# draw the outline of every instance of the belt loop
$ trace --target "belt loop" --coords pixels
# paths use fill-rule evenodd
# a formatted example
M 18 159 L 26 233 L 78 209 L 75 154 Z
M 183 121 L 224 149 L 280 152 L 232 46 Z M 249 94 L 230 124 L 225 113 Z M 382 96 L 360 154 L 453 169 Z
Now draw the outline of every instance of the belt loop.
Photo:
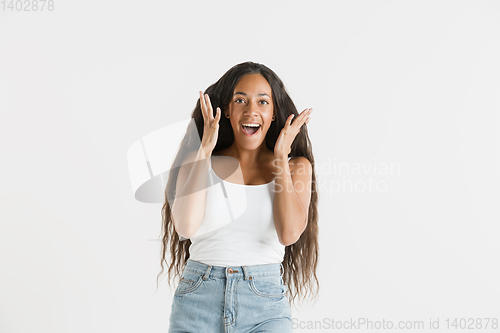
M 207 280 L 209 276 L 211 269 L 212 266 L 208 265 L 207 269 L 203 277 L 204 280 Z
M 250 279 L 251 278 L 249 274 L 246 266 L 242 266 L 244 277 L 244 279 L 245 281 Z

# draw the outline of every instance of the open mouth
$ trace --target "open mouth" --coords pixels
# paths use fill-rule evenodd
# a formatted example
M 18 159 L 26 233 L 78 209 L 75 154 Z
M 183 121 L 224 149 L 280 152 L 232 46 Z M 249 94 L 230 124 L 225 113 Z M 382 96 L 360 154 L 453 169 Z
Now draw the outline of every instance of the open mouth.
M 260 131 L 261 125 L 257 126 L 259 127 L 252 126 L 248 126 L 240 125 L 242 129 L 243 132 L 248 136 L 253 136 L 255 135 Z

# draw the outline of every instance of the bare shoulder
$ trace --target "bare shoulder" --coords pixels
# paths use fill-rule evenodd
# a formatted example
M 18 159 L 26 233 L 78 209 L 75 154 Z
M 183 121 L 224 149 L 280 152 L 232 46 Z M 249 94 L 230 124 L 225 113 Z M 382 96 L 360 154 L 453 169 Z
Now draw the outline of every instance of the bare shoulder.
M 289 161 L 290 172 L 294 175 L 297 171 L 300 174 L 311 174 L 312 172 L 312 166 L 311 162 L 305 157 L 303 156 L 299 156 L 297 157 L 292 157 Z

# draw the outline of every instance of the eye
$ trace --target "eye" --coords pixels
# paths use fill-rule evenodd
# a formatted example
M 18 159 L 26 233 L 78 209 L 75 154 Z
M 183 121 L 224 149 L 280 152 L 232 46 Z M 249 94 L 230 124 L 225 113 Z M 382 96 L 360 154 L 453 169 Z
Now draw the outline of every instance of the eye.
M 237 104 L 239 100 L 244 100 L 240 98 L 239 98 L 235 100 L 235 101 Z
M 270 103 L 266 100 L 262 100 L 261 102 L 266 102 L 264 103 L 268 104 Z

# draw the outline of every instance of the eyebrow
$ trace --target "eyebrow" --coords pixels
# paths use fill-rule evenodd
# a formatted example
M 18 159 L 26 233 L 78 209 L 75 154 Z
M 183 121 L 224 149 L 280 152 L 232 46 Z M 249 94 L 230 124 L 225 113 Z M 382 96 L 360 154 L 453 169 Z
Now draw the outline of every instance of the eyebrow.
M 270 96 L 268 94 L 264 93 L 259 93 L 258 96 L 268 96 L 270 99 Z M 247 94 L 243 92 L 237 92 L 232 96 L 239 94 L 246 96 Z

